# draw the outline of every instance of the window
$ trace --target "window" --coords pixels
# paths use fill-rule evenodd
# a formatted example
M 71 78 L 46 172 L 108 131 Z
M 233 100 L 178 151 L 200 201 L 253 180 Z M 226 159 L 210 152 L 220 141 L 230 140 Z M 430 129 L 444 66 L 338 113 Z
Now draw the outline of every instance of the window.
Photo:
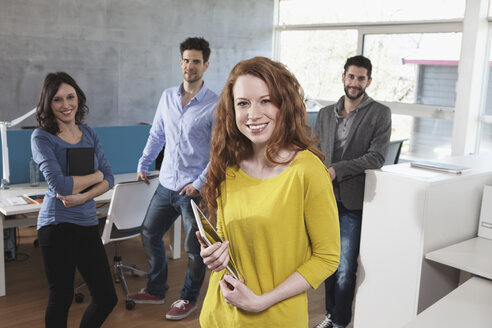
M 481 120 L 480 128 L 479 145 L 479 152 L 492 152 L 492 70 L 489 68 L 492 64 L 492 42 L 489 51 L 489 57 L 488 74 L 486 91 L 485 99 L 485 103 Z M 492 34 L 492 23 L 489 23 L 489 34 Z M 489 6 L 489 16 L 491 12 L 491 10 Z M 492 0 L 489 5 L 492 7 Z
M 371 97 L 386 104 L 392 109 L 393 117 L 392 139 L 410 139 L 404 145 L 401 158 L 435 158 L 450 155 L 453 129 L 453 114 L 456 97 L 456 86 L 462 36 L 462 29 L 466 0 L 449 1 L 443 0 L 416 0 L 409 6 L 406 0 L 385 0 L 338 2 L 319 0 L 279 0 L 278 23 L 275 29 L 276 35 L 275 56 L 289 67 L 298 78 L 308 96 L 324 103 L 335 102 L 343 93 L 341 76 L 346 58 L 356 54 L 363 54 L 371 59 L 373 66 L 373 81 L 367 92 Z
M 311 0 L 279 0 L 279 25 L 288 24 L 304 24 L 366 22 L 394 22 L 399 21 L 451 19 L 462 19 L 464 15 L 465 4 L 465 0 L 455 0 L 451 1 L 445 0 L 414 0 L 410 3 L 406 0 L 375 0 L 367 1 L 363 0 L 341 1 Z
M 374 80 L 367 92 L 374 98 L 381 101 L 444 106 L 455 107 L 458 60 L 460 53 L 461 33 L 412 33 L 410 34 L 374 34 L 365 36 L 363 54 L 372 60 Z M 392 139 L 405 139 L 411 140 L 402 151 L 403 157 L 432 158 L 437 158 L 451 155 L 451 151 L 453 124 L 451 120 L 419 117 L 393 114 L 393 124 Z M 395 138 L 395 134 L 400 136 Z
M 303 87 L 305 92 L 305 96 L 309 98 L 324 99 L 338 99 L 343 92 L 343 88 L 340 82 L 343 71 L 343 66 L 347 57 L 355 55 L 357 48 L 357 31 L 353 30 L 338 30 L 316 31 L 285 31 L 280 33 L 280 61 L 287 65 L 290 70 L 295 73 L 297 78 Z
M 489 62 L 488 69 L 489 69 L 487 81 L 488 81 L 487 86 L 485 91 L 486 93 L 485 99 L 486 97 L 485 106 L 483 112 L 484 116 L 492 116 L 492 69 L 491 71 L 490 67 L 492 64 L 492 41 L 491 44 L 489 51 Z M 492 23 L 490 29 L 491 35 L 492 33 Z
M 363 54 L 372 60 L 374 77 L 371 87 L 371 95 L 376 99 L 383 101 L 449 106 L 454 106 L 458 59 L 460 54 L 461 33 L 413 33 L 411 34 L 373 34 L 365 36 Z
M 481 129 L 480 143 L 479 152 L 492 152 L 492 122 L 487 122 L 489 123 L 483 123 Z

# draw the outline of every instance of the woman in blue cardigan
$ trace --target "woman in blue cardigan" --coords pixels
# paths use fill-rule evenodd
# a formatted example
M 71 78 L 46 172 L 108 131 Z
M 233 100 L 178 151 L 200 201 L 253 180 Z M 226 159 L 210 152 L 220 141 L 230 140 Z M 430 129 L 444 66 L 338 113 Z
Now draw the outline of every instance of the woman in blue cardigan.
M 33 157 L 48 183 L 48 188 L 38 218 L 38 238 L 43 258 L 45 270 L 49 285 L 49 298 L 45 318 L 46 327 L 66 327 L 68 312 L 72 302 L 74 291 L 73 287 L 75 270 L 77 268 L 88 286 L 93 300 L 86 310 L 79 327 L 100 327 L 117 303 L 117 298 L 105 250 L 102 244 L 98 230 L 98 223 L 94 198 L 102 194 L 113 187 L 114 181 L 111 168 L 104 154 L 102 147 L 94 130 L 83 123 L 84 118 L 88 111 L 85 95 L 73 78 L 63 72 L 48 74 L 45 78 L 36 113 L 39 128 L 35 129 L 31 137 L 31 145 Z M 80 176 L 68 176 L 67 171 L 67 148 L 94 148 L 94 173 Z

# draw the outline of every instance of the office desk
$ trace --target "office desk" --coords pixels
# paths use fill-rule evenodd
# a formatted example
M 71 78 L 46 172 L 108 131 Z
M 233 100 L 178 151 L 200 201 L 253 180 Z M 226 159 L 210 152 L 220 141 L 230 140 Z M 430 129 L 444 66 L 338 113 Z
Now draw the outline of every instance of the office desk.
M 492 320 L 492 296 L 492 281 L 477 277 L 472 277 L 440 300 L 422 312 L 413 320 L 403 328 L 433 328 L 437 327 L 458 328 L 464 327 L 483 328 L 490 328 Z
M 492 240 L 480 237 L 476 237 L 462 242 L 427 253 L 425 257 L 430 260 L 468 272 L 488 279 L 492 279 Z
M 3 234 L 3 228 L 22 227 L 36 225 L 37 221 L 37 212 L 41 209 L 41 204 L 28 204 L 26 205 L 0 206 L 0 230 Z M 9 185 L 9 189 L 4 190 L 0 190 L 0 199 L 19 196 L 26 193 L 44 193 L 47 188 L 46 182 L 42 182 L 38 187 L 32 187 L 28 184 Z M 180 258 L 181 232 L 181 221 L 178 217 L 170 231 L 170 258 L 175 259 Z M 0 296 L 6 295 L 5 278 L 4 247 L 3 237 L 0 243 Z M 125 174 L 118 174 L 114 176 L 115 180 L 115 184 L 125 181 L 130 181 L 135 180 L 136 173 L 127 173 Z M 107 203 L 111 202 L 112 190 L 110 190 L 105 193 L 95 198 L 96 204 Z M 18 215 L 27 213 L 27 217 L 18 219 L 5 219 L 6 216 Z M 152 172 L 153 174 L 158 172 Z
M 476 237 L 465 241 L 427 253 L 425 258 L 481 277 L 472 277 L 450 293 L 421 313 L 405 328 L 448 327 L 463 327 L 486 328 L 490 327 L 492 320 L 492 296 L 492 281 L 486 279 L 492 279 L 492 240 L 480 237 Z
M 477 233 L 483 187 L 486 183 L 492 185 L 492 154 L 485 154 L 448 159 L 451 164 L 467 166 L 473 168 L 470 172 L 460 175 L 411 168 L 408 163 L 387 166 L 379 170 L 367 170 L 366 175 L 360 251 L 360 264 L 357 276 L 358 287 L 354 312 L 354 328 L 390 328 L 401 327 L 414 319 L 417 315 L 456 288 L 459 282 L 459 270 L 452 267 L 439 265 L 425 259 L 426 254 L 441 248 L 475 237 Z M 384 309 L 385 315 L 374 315 Z

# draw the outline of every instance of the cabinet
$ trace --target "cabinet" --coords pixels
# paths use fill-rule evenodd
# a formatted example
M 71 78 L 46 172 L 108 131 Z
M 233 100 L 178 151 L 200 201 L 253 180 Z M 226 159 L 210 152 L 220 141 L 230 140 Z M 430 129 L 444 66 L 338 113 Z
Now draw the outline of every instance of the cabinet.
M 448 158 L 442 162 L 469 166 L 471 170 L 461 175 L 411 168 L 408 163 L 383 167 L 381 170 L 367 170 L 366 177 L 359 267 L 354 314 L 354 328 L 395 328 L 402 327 L 419 313 L 457 287 L 459 279 L 459 270 L 424 259 L 426 253 L 476 236 L 483 188 L 484 184 L 492 184 L 492 154 Z

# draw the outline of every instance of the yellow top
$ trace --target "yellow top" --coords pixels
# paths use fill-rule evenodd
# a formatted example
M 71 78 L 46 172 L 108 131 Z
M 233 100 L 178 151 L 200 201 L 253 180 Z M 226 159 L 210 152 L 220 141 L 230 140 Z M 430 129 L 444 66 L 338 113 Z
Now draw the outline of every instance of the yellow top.
M 230 251 L 247 286 L 259 296 L 275 288 L 297 270 L 312 287 L 316 288 L 337 269 L 339 263 L 340 247 L 340 240 L 338 214 L 330 178 L 325 165 L 313 154 L 307 150 L 299 153 L 290 166 L 277 176 L 269 179 L 259 179 L 251 177 L 238 168 L 227 168 L 226 179 L 222 187 L 222 198 L 218 200 L 217 229 L 222 238 L 230 241 Z M 219 283 L 226 271 L 212 272 L 200 317 L 200 323 L 203 328 L 238 327 L 308 327 L 307 293 L 302 293 L 278 303 L 263 312 L 257 313 L 248 312 L 229 305 L 224 300 Z

